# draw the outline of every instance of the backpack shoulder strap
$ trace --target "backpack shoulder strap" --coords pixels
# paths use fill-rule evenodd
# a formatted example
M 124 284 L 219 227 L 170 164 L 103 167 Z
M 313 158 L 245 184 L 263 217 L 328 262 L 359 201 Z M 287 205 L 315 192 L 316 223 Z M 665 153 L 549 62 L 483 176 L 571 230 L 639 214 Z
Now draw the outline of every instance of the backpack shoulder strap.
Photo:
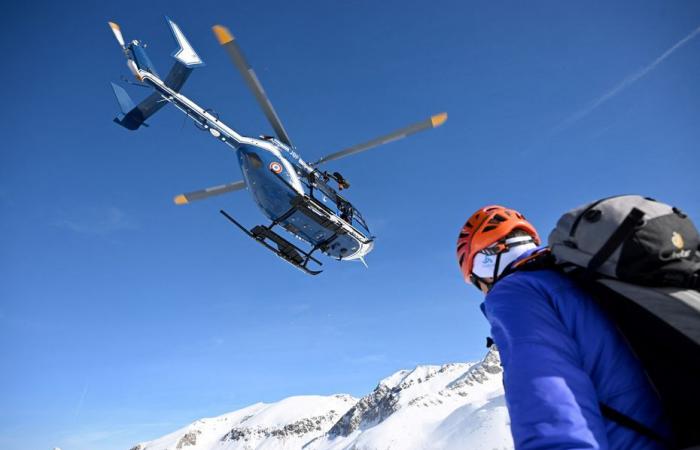
M 630 212 L 599 250 L 593 255 L 588 264 L 587 270 L 594 273 L 615 251 L 632 233 L 644 216 L 644 212 L 637 208 L 633 208 Z
M 555 260 L 549 248 L 545 247 L 537 250 L 528 256 L 519 260 L 512 264 L 500 275 L 499 280 L 517 271 L 532 271 L 546 269 L 552 269 L 556 268 Z
M 663 437 L 645 425 L 620 412 L 604 403 L 600 402 L 599 405 L 602 415 L 607 418 L 617 423 L 622 426 L 632 430 L 650 439 L 663 443 L 669 443 Z

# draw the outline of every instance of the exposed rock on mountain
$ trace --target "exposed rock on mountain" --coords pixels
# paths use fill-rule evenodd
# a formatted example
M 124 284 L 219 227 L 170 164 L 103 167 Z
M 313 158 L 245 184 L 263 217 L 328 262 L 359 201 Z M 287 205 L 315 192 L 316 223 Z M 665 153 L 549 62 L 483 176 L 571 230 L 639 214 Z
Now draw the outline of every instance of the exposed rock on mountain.
M 401 370 L 382 380 L 373 391 L 359 400 L 348 395 L 290 397 L 272 404 L 259 403 L 218 417 L 199 420 L 175 432 L 158 439 L 138 445 L 131 450 L 214 450 L 263 449 L 267 450 L 300 449 L 309 450 L 458 449 L 488 450 L 513 448 L 503 393 L 500 362 L 496 350 L 490 350 L 482 361 L 475 363 L 453 363 L 440 366 L 426 365 L 410 370 Z

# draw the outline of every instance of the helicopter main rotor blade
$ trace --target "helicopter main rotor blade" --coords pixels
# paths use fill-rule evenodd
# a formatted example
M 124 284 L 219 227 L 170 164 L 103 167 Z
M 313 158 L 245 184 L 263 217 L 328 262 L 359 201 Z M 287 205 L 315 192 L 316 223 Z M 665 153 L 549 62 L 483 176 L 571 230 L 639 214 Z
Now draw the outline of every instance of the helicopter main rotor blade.
M 402 139 L 408 136 L 427 129 L 435 128 L 443 124 L 447 119 L 447 113 L 442 113 L 432 116 L 428 119 L 401 129 L 364 143 L 350 147 L 323 157 L 310 165 L 314 166 L 318 166 L 324 163 L 369 150 L 377 146 L 385 144 Z
M 255 72 L 244 56 L 234 37 L 226 27 L 219 25 L 215 25 L 212 29 L 218 41 L 224 48 L 245 80 L 248 87 L 253 93 L 257 101 L 275 132 L 278 138 L 287 145 L 293 146 L 290 138 L 283 126 L 280 119 L 265 92 Z
M 174 198 L 174 203 L 178 205 L 186 204 L 214 196 L 243 189 L 246 187 L 245 181 L 240 180 L 235 182 L 217 186 L 179 195 Z

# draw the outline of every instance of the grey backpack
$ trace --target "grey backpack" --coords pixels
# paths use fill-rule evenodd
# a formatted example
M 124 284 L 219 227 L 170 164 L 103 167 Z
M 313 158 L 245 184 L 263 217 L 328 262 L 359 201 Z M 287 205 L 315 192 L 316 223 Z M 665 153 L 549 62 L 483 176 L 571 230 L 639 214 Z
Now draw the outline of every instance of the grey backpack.
M 550 259 L 558 268 L 574 277 L 584 289 L 588 290 L 616 324 L 642 363 L 659 394 L 671 423 L 674 435 L 673 449 L 700 445 L 700 236 L 688 217 L 678 209 L 652 199 L 634 195 L 626 195 L 603 199 L 572 210 L 562 216 L 549 237 Z M 602 410 L 605 415 L 644 434 L 651 434 L 642 425 L 627 417 L 613 417 L 619 413 Z

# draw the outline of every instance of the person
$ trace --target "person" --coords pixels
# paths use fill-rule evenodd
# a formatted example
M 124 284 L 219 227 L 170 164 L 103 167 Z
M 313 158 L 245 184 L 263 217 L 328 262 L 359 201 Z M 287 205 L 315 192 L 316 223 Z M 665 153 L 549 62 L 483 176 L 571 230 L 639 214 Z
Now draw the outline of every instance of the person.
M 659 400 L 645 374 L 643 368 L 614 326 L 592 298 L 563 273 L 554 269 L 512 270 L 543 251 L 537 230 L 516 210 L 494 205 L 481 208 L 470 217 L 461 229 L 457 243 L 457 258 L 464 280 L 486 294 L 481 309 L 491 326 L 491 334 L 499 351 L 504 372 L 504 387 L 515 449 L 664 449 L 669 432 Z M 624 421 L 628 417 L 648 430 L 645 434 Z

